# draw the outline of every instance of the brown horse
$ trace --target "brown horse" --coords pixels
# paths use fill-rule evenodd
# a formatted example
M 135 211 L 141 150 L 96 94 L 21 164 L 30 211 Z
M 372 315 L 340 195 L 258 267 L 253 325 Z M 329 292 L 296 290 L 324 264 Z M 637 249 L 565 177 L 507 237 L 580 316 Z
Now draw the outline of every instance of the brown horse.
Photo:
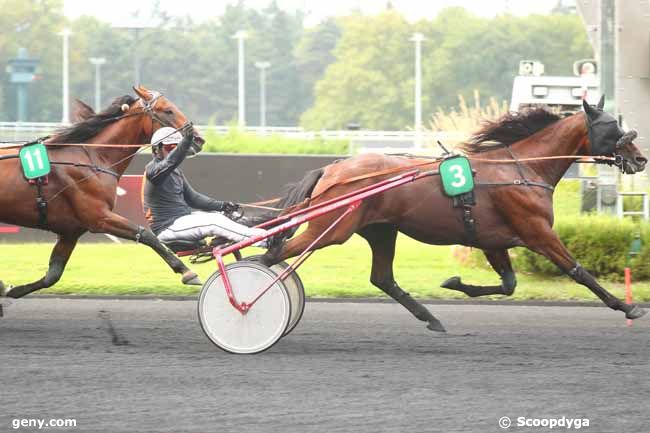
M 58 238 L 51 255 L 46 276 L 32 283 L 7 288 L 0 281 L 0 296 L 18 298 L 39 289 L 50 287 L 59 280 L 80 236 L 86 232 L 107 233 L 125 239 L 138 241 L 154 249 L 176 273 L 182 274 L 182 282 L 186 284 L 200 284 L 197 275 L 191 271 L 148 230 L 133 223 L 112 211 L 116 198 L 116 186 L 139 147 L 150 142 L 153 132 L 162 126 L 170 126 L 177 129 L 190 127 L 187 118 L 177 107 L 158 92 L 139 87 L 134 89 L 139 98 L 126 95 L 115 100 L 106 110 L 96 114 L 87 106 L 81 105 L 76 117 L 79 122 L 59 131 L 45 141 L 52 166 L 47 185 L 42 185 L 42 197 L 47 204 L 45 213 L 39 213 L 36 203 L 37 186 L 30 185 L 23 176 L 19 160 L 15 156 L 17 149 L 0 149 L 0 222 L 28 227 L 46 229 L 57 234 Z M 123 147 L 97 147 L 58 145 L 56 144 L 81 143 L 131 145 Z M 197 141 L 204 141 L 192 131 Z
M 440 177 L 428 177 L 383 193 L 363 201 L 360 207 L 317 243 L 317 248 L 343 243 L 356 232 L 366 239 L 372 251 L 371 282 L 405 307 L 432 330 L 444 331 L 442 324 L 423 306 L 399 287 L 394 278 L 392 267 L 397 233 L 401 232 L 421 242 L 440 245 L 461 244 L 480 248 L 501 278 L 501 284 L 494 286 L 477 286 L 464 284 L 458 276 L 443 282 L 442 287 L 460 291 L 472 297 L 497 294 L 512 295 L 516 282 L 508 253 L 509 247 L 524 246 L 548 258 L 577 282 L 586 286 L 610 308 L 623 311 L 629 319 L 636 319 L 646 312 L 636 305 L 627 305 L 605 290 L 571 255 L 553 230 L 553 189 L 576 158 L 551 158 L 555 156 L 614 156 L 616 164 L 626 173 L 642 172 L 647 161 L 632 142 L 636 134 L 632 131 L 624 134 L 613 117 L 602 111 L 602 99 L 597 108 L 584 103 L 585 111 L 563 118 L 542 109 L 507 115 L 495 122 L 488 123 L 463 146 L 475 172 L 475 206 L 452 207 L 452 199 L 443 194 Z M 412 157 L 365 154 L 341 161 L 309 173 L 302 181 L 290 188 L 279 207 L 295 206 L 306 201 L 315 204 L 414 168 L 436 169 L 441 162 Z M 339 210 L 310 221 L 306 230 L 294 238 L 285 241 L 286 236 L 274 239 L 274 245 L 261 260 L 270 265 L 299 254 L 329 226 L 344 210 Z

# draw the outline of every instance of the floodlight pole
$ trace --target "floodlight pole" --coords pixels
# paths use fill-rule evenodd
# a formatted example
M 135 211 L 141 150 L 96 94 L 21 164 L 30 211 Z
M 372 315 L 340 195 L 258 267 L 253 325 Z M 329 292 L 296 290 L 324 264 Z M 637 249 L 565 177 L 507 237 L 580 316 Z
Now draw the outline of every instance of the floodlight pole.
M 423 33 L 415 32 L 410 40 L 415 42 L 415 87 L 414 91 L 415 95 L 414 108 L 415 111 L 414 116 L 415 144 L 416 148 L 421 148 L 422 117 L 421 96 L 421 42 L 425 39 Z
M 70 123 L 69 110 L 69 37 L 72 33 L 69 28 L 64 28 L 63 30 L 59 35 L 63 37 L 62 65 L 62 123 L 66 124 Z
M 266 69 L 270 66 L 269 62 L 263 61 L 265 62 L 256 62 L 255 65 L 260 71 L 260 126 L 264 132 L 266 126 Z
M 89 60 L 91 64 L 95 65 L 95 111 L 99 112 L 101 108 L 101 66 L 107 62 L 105 58 L 90 57 Z
M 238 125 L 240 128 L 244 128 L 246 123 L 245 120 L 245 75 L 244 52 L 244 41 L 248 36 L 246 32 L 241 30 L 233 35 L 233 39 L 238 40 Z

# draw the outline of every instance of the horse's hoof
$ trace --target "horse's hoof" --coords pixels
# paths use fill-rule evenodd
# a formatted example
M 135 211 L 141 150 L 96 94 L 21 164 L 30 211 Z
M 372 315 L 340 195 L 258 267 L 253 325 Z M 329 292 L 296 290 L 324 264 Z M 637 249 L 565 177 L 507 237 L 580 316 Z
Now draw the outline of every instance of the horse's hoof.
M 444 327 L 441 322 L 436 319 L 434 319 L 429 321 L 426 327 L 430 330 L 433 331 L 446 333 L 446 329 Z
M 0 317 L 1 319 L 4 315 L 5 311 L 7 311 L 9 307 L 13 304 L 13 300 L 9 298 L 2 298 L 4 299 L 0 299 Z
M 13 285 L 5 286 L 3 282 L 1 280 L 0 282 L 0 298 L 5 298 L 9 297 L 9 293 L 14 286 Z
M 186 285 L 197 285 L 202 286 L 202 282 L 201 281 L 196 273 L 192 271 L 189 271 L 184 274 L 183 275 L 182 279 L 182 283 Z
M 461 284 L 461 278 L 457 276 L 456 276 L 449 278 L 441 284 L 441 287 L 451 289 L 458 289 L 458 288 Z
M 643 316 L 648 312 L 644 309 L 635 305 L 634 304 L 633 308 L 628 311 L 625 316 L 628 319 L 635 319 L 639 318 Z

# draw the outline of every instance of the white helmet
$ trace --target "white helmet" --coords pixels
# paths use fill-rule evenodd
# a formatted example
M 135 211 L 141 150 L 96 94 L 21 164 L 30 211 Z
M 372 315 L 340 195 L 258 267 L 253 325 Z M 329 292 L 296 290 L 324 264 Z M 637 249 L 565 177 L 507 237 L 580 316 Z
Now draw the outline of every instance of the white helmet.
M 170 127 L 162 127 L 155 131 L 151 139 L 151 145 L 173 144 L 177 144 L 181 142 L 183 138 L 181 133 Z

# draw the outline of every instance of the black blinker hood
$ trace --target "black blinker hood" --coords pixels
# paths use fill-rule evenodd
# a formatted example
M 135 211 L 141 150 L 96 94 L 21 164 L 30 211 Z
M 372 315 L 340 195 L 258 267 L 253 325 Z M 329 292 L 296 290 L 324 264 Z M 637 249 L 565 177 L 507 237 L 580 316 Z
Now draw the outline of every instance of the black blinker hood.
M 617 148 L 617 143 L 624 134 L 620 128 L 616 119 L 610 114 L 602 110 L 601 103 L 605 101 L 603 98 L 596 108 L 583 101 L 587 125 L 589 142 L 591 146 L 591 156 L 612 156 Z

